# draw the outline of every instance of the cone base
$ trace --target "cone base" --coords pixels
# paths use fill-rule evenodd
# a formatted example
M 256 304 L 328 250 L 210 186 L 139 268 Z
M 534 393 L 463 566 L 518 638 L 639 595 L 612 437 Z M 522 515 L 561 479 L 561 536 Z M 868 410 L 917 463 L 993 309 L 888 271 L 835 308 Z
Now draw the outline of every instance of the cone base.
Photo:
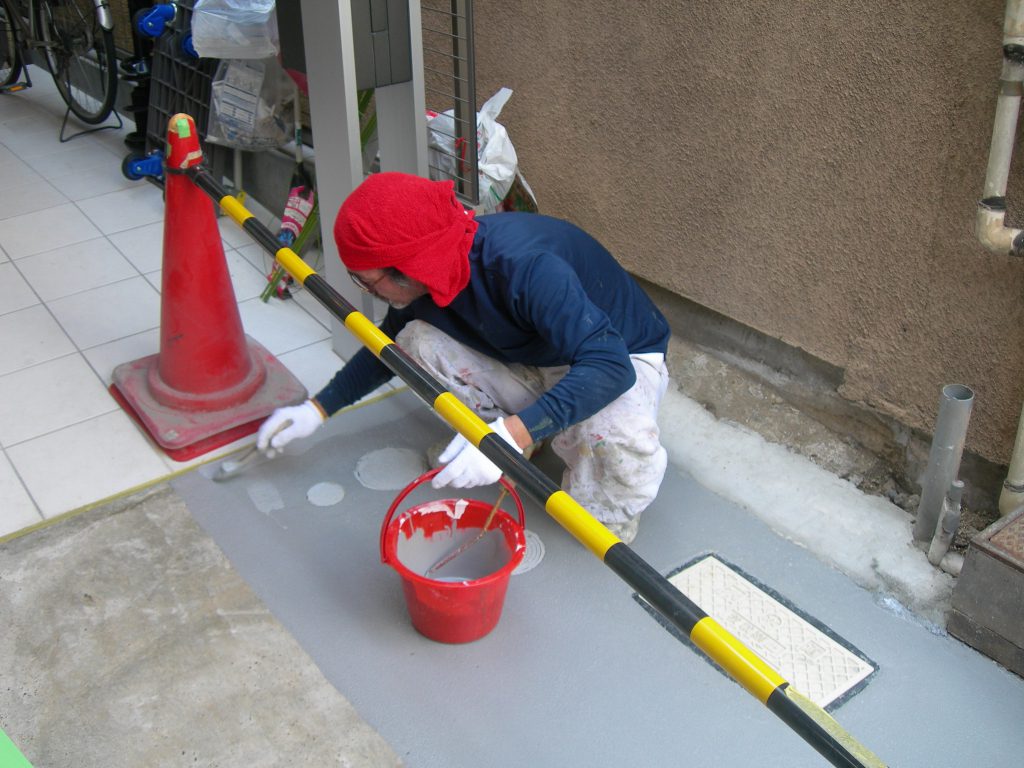
M 169 457 L 177 461 L 187 461 L 255 432 L 263 420 L 278 407 L 296 404 L 308 398 L 307 390 L 289 370 L 259 343 L 246 336 L 246 341 L 251 353 L 266 369 L 266 377 L 262 385 L 246 400 L 218 410 L 182 410 L 169 407 L 155 399 L 149 385 L 150 370 L 158 363 L 159 355 L 152 355 L 118 366 L 114 371 L 110 392 L 122 407 Z

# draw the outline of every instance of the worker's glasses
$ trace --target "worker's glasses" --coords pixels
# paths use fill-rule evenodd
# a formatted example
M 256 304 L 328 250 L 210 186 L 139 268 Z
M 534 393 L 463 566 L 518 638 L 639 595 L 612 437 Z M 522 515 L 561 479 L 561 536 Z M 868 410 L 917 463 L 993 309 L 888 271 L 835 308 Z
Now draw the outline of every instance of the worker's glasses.
M 352 281 L 363 291 L 369 293 L 373 293 L 376 286 L 389 275 L 387 272 L 371 282 L 367 282 L 354 273 L 350 271 L 348 273 Z

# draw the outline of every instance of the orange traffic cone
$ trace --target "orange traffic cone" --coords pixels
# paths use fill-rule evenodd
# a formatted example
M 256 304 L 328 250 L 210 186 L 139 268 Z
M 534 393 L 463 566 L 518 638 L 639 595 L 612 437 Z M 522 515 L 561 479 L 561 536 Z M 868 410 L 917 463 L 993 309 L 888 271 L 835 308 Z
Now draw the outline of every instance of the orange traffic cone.
M 305 387 L 264 347 L 244 334 L 211 199 L 185 173 L 203 158 L 193 118 L 179 113 L 169 119 L 166 161 L 160 352 L 119 366 L 114 370 L 111 393 L 173 460 L 185 461 L 257 431 L 259 425 L 276 407 L 300 402 L 308 396 Z

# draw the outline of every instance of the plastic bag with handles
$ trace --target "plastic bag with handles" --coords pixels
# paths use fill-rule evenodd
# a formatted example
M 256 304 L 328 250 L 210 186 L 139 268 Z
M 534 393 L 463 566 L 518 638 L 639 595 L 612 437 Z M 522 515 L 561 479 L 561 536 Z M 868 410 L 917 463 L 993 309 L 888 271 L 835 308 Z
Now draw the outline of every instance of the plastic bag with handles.
M 485 102 L 477 114 L 477 139 L 478 151 L 479 203 L 476 209 L 479 213 L 489 213 L 504 210 L 537 210 L 536 202 L 531 189 L 519 172 L 517 154 L 505 127 L 496 120 L 512 93 L 510 88 L 502 88 Z M 466 141 L 456 138 L 454 114 L 453 109 L 441 113 L 427 112 L 429 168 L 430 177 L 435 180 L 465 178 L 470 168 L 465 159 Z

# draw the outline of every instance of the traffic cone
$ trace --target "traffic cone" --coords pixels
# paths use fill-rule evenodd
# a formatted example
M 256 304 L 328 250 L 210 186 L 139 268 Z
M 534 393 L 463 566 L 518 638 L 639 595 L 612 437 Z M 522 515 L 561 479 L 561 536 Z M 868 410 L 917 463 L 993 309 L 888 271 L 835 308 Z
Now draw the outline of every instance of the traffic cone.
M 303 401 L 308 396 L 305 387 L 264 347 L 244 333 L 211 200 L 185 172 L 202 161 L 202 152 L 193 118 L 178 113 L 169 120 L 166 162 L 160 352 L 119 366 L 114 370 L 111 394 L 171 458 L 182 462 L 255 432 L 263 420 L 277 407 Z

